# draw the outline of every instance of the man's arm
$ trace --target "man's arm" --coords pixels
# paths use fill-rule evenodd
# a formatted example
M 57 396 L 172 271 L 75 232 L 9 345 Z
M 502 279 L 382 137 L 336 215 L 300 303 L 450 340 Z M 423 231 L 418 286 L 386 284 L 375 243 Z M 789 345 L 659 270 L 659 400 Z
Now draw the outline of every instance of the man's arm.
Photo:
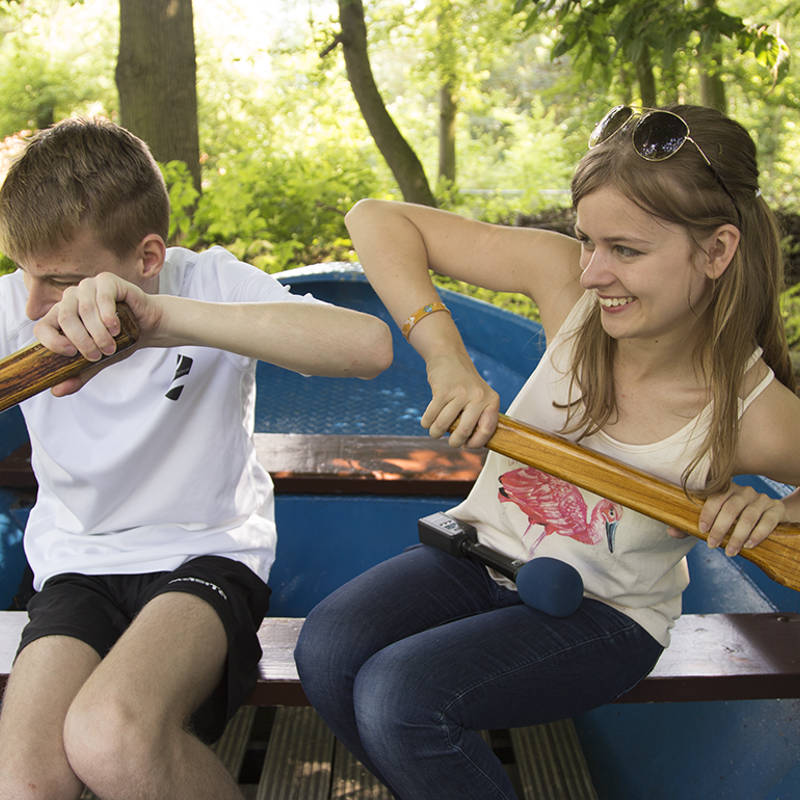
M 50 350 L 69 355 L 79 352 L 92 361 L 114 352 L 119 323 L 116 313 L 116 302 L 125 301 L 140 325 L 140 338 L 136 347 L 171 347 L 186 345 L 213 347 L 271 363 L 303 374 L 371 379 L 388 367 L 392 360 L 391 332 L 384 322 L 373 316 L 331 305 L 305 302 L 213 303 L 172 296 L 148 294 L 112 273 L 103 273 L 65 291 L 61 300 L 35 326 L 36 337 Z M 68 394 L 78 389 L 94 373 L 90 371 L 55 388 L 54 394 Z

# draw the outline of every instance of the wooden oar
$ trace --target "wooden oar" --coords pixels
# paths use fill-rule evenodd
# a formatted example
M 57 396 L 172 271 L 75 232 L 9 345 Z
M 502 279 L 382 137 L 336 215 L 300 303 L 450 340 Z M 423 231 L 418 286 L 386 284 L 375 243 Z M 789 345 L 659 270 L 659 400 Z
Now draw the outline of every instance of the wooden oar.
M 69 357 L 57 354 L 37 343 L 20 350 L 0 361 L 0 411 L 5 410 L 28 398 L 73 376 L 98 363 L 89 361 L 80 355 Z M 126 303 L 117 303 L 117 312 L 121 327 L 120 333 L 115 338 L 117 349 L 113 357 L 136 342 L 139 334 L 138 325 Z
M 497 429 L 486 445 L 489 449 L 555 476 L 704 540 L 708 540 L 708 534 L 700 531 L 698 526 L 703 500 L 685 493 L 682 488 L 576 444 L 563 437 L 500 415 Z M 800 592 L 800 524 L 780 525 L 767 539 L 751 550 L 742 550 L 741 555 L 755 564 L 774 580 Z M 728 542 L 727 536 L 721 546 Z

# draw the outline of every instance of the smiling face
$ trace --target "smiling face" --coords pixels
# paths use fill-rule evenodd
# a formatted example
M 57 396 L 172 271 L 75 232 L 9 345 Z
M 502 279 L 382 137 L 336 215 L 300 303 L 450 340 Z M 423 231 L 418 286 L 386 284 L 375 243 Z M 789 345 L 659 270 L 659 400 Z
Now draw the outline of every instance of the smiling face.
M 663 221 L 646 212 L 613 188 L 604 187 L 582 198 L 577 207 L 576 233 L 582 245 L 581 260 L 581 287 L 595 293 L 601 306 L 603 326 L 608 334 L 618 340 L 634 339 L 661 344 L 684 341 L 693 336 L 708 305 L 711 292 L 711 282 L 704 271 L 687 232 L 683 227 Z

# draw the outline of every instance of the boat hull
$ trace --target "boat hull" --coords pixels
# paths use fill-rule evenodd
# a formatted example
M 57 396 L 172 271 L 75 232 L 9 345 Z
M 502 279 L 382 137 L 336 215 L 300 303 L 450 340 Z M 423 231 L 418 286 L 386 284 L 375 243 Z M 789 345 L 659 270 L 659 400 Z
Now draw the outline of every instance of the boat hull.
M 737 800 L 789 800 L 800 797 L 800 700 L 769 700 L 680 704 L 610 705 L 574 719 L 596 790 L 601 800 L 639 800 L 729 798 Z M 287 491 L 276 495 L 276 514 L 279 531 L 278 555 L 270 581 L 273 590 L 271 616 L 304 616 L 316 602 L 350 578 L 417 541 L 417 519 L 455 504 L 459 499 L 451 493 L 404 495 L 397 492 L 325 493 Z M 395 363 L 386 374 L 371 382 L 349 379 L 305 378 L 261 363 L 258 370 L 257 430 L 261 432 L 353 436 L 368 434 L 426 437 L 418 422 L 430 397 L 422 361 L 391 324 L 395 335 Z M 470 298 L 442 292 L 478 368 L 499 393 L 504 411 L 537 363 L 544 344 L 539 325 Z M 689 555 L 692 582 L 684 597 L 685 613 L 799 611 L 800 593 L 780 587 L 743 559 L 732 560 L 700 543 Z M 322 299 L 372 313 L 392 321 L 359 270 L 346 264 L 287 272 L 279 276 L 297 292 L 309 292 Z M 23 563 L 21 542 L 26 508 L 10 489 L 0 494 L 0 606 L 4 608 L 15 591 Z M 0 457 L 4 457 L 26 439 L 17 410 L 0 415 Z M 752 478 L 757 488 L 780 493 L 783 489 Z

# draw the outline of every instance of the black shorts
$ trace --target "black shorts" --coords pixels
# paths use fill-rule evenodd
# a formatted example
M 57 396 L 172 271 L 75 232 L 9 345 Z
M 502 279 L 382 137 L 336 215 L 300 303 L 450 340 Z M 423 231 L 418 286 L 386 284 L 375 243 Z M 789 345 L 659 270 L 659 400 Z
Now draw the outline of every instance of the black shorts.
M 225 673 L 219 684 L 188 721 L 189 728 L 203 741 L 211 743 L 220 737 L 228 721 L 247 697 L 258 679 L 258 665 L 262 652 L 256 633 L 269 607 L 270 589 L 258 576 L 241 563 L 223 557 L 203 556 L 187 562 L 174 571 L 135 575 L 89 576 L 73 573 L 52 577 L 28 603 L 29 622 L 23 630 L 19 651 L 36 639 L 53 635 L 69 636 L 83 641 L 105 657 L 144 605 L 158 595 L 170 592 L 184 592 L 201 598 L 213 606 L 224 626 L 229 643 Z

